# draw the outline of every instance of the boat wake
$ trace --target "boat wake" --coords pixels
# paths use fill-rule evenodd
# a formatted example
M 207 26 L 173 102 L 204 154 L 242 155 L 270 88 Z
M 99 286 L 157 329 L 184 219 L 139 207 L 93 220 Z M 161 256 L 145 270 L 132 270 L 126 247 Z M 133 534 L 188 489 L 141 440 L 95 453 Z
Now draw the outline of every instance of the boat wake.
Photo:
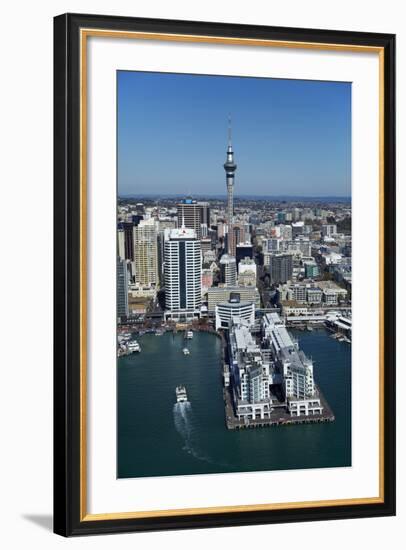
M 175 403 L 173 410 L 174 422 L 176 429 L 184 441 L 184 450 L 195 458 L 212 464 L 216 464 L 201 449 L 199 446 L 196 428 L 196 424 L 194 418 L 191 403 L 187 401 L 188 402 L 181 402 Z

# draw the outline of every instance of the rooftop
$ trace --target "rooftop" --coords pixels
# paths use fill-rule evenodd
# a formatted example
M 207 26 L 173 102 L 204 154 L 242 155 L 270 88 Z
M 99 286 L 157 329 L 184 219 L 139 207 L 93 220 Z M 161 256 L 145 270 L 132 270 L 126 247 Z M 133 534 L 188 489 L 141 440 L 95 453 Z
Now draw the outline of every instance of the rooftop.
M 182 227 L 180 228 L 172 229 L 170 232 L 170 239 L 172 240 L 179 239 L 192 240 L 196 239 L 196 233 L 194 229 Z

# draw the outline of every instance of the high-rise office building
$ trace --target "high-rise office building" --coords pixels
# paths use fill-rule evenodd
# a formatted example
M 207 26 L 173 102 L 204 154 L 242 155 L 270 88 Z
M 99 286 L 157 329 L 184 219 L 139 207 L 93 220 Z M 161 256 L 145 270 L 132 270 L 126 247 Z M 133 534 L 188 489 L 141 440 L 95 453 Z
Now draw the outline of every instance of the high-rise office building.
M 204 256 L 205 253 L 211 250 L 212 250 L 212 240 L 209 238 L 202 238 L 201 241 L 201 245 L 202 255 Z
M 279 284 L 280 283 L 285 283 L 291 279 L 293 271 L 293 262 L 292 255 L 286 254 L 271 254 L 269 260 L 269 270 L 271 283 Z
M 208 202 L 199 202 L 190 198 L 187 198 L 178 203 L 177 208 L 178 227 L 182 227 L 182 223 L 186 227 L 194 230 L 198 239 L 205 238 L 207 237 L 210 227 L 210 207 Z
M 241 243 L 236 245 L 236 259 L 237 269 L 242 259 L 243 260 L 244 258 L 248 258 L 252 259 L 253 257 L 253 247 L 251 243 Z
M 226 286 L 235 286 L 237 281 L 237 272 L 236 261 L 234 257 L 224 253 L 220 260 L 221 280 Z
M 134 224 L 131 222 L 120 222 L 118 225 L 118 232 L 123 232 L 123 237 L 124 253 L 124 259 L 134 261 L 134 251 L 133 230 Z
M 206 238 L 208 235 L 210 228 L 210 208 L 209 203 L 205 202 L 199 202 L 200 212 L 201 234 L 201 238 Z
M 152 219 L 140 221 L 139 225 L 133 228 L 134 238 L 134 251 L 135 273 L 135 282 L 141 285 L 150 286 L 158 286 L 159 282 L 158 256 L 157 229 L 156 220 Z
M 126 259 L 125 258 L 125 233 L 123 229 L 119 227 L 117 233 L 117 251 L 118 257 L 122 260 Z
M 249 224 L 242 222 L 233 222 L 233 232 L 232 251 L 232 255 L 236 257 L 236 247 L 241 244 L 246 243 L 250 243 L 250 237 Z
M 117 286 L 116 284 L 117 292 L 117 317 L 124 320 L 128 315 L 128 278 L 127 263 L 124 259 L 117 258 Z
M 145 207 L 143 203 L 137 203 L 136 206 L 136 213 L 139 215 L 143 216 L 145 213 Z
M 165 264 L 164 268 L 165 278 L 165 294 L 166 316 L 177 319 L 198 317 L 200 315 L 201 301 L 201 273 L 202 269 L 200 240 L 196 239 L 196 234 L 193 229 L 187 228 L 183 225 L 181 228 L 170 231 L 169 237 L 165 242 Z
M 291 224 L 292 230 L 292 235 L 293 239 L 299 236 L 299 235 L 303 235 L 304 231 L 304 222 L 302 221 L 298 221 Z
M 131 217 L 132 222 L 136 227 L 140 222 L 140 221 L 144 219 L 144 216 L 139 214 L 133 214 Z
M 198 202 L 192 199 L 188 198 L 178 203 L 177 208 L 178 228 L 184 226 L 185 228 L 194 230 L 196 235 L 197 239 L 200 239 L 202 235 L 201 228 L 201 219 L 202 211 L 201 207 Z

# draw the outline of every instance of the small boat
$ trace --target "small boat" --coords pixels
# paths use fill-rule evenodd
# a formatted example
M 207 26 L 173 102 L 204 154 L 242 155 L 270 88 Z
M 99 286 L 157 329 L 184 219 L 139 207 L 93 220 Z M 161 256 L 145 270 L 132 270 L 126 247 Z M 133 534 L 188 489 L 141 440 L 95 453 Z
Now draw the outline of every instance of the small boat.
M 193 332 L 192 330 L 188 330 L 186 333 L 186 338 L 188 339 L 192 339 L 193 337 Z
M 185 346 L 182 351 L 184 355 L 189 355 L 190 353 L 189 349 L 186 347 Z
M 313 331 L 313 327 L 312 327 L 309 325 L 307 325 L 307 330 L 309 331 Z
M 188 401 L 185 386 L 181 385 L 182 386 L 177 386 L 175 390 L 177 401 L 179 403 L 186 402 Z
M 141 348 L 139 344 L 135 339 L 127 344 L 128 350 L 130 353 L 141 352 Z

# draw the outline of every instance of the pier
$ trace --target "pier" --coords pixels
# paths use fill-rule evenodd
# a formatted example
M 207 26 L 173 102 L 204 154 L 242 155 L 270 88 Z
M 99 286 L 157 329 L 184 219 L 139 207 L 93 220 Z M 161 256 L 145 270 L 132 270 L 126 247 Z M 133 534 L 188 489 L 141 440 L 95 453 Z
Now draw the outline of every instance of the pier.
M 312 424 L 330 422 L 334 422 L 335 417 L 326 400 L 318 389 L 318 396 L 323 407 L 323 411 L 321 415 L 292 417 L 286 410 L 286 403 L 281 403 L 274 405 L 275 409 L 270 414 L 270 418 L 250 420 L 249 421 L 239 420 L 234 414 L 230 392 L 229 393 L 228 388 L 224 388 L 223 396 L 224 396 L 226 426 L 229 430 L 250 429 L 250 428 L 269 427 L 283 426 L 303 424 Z

